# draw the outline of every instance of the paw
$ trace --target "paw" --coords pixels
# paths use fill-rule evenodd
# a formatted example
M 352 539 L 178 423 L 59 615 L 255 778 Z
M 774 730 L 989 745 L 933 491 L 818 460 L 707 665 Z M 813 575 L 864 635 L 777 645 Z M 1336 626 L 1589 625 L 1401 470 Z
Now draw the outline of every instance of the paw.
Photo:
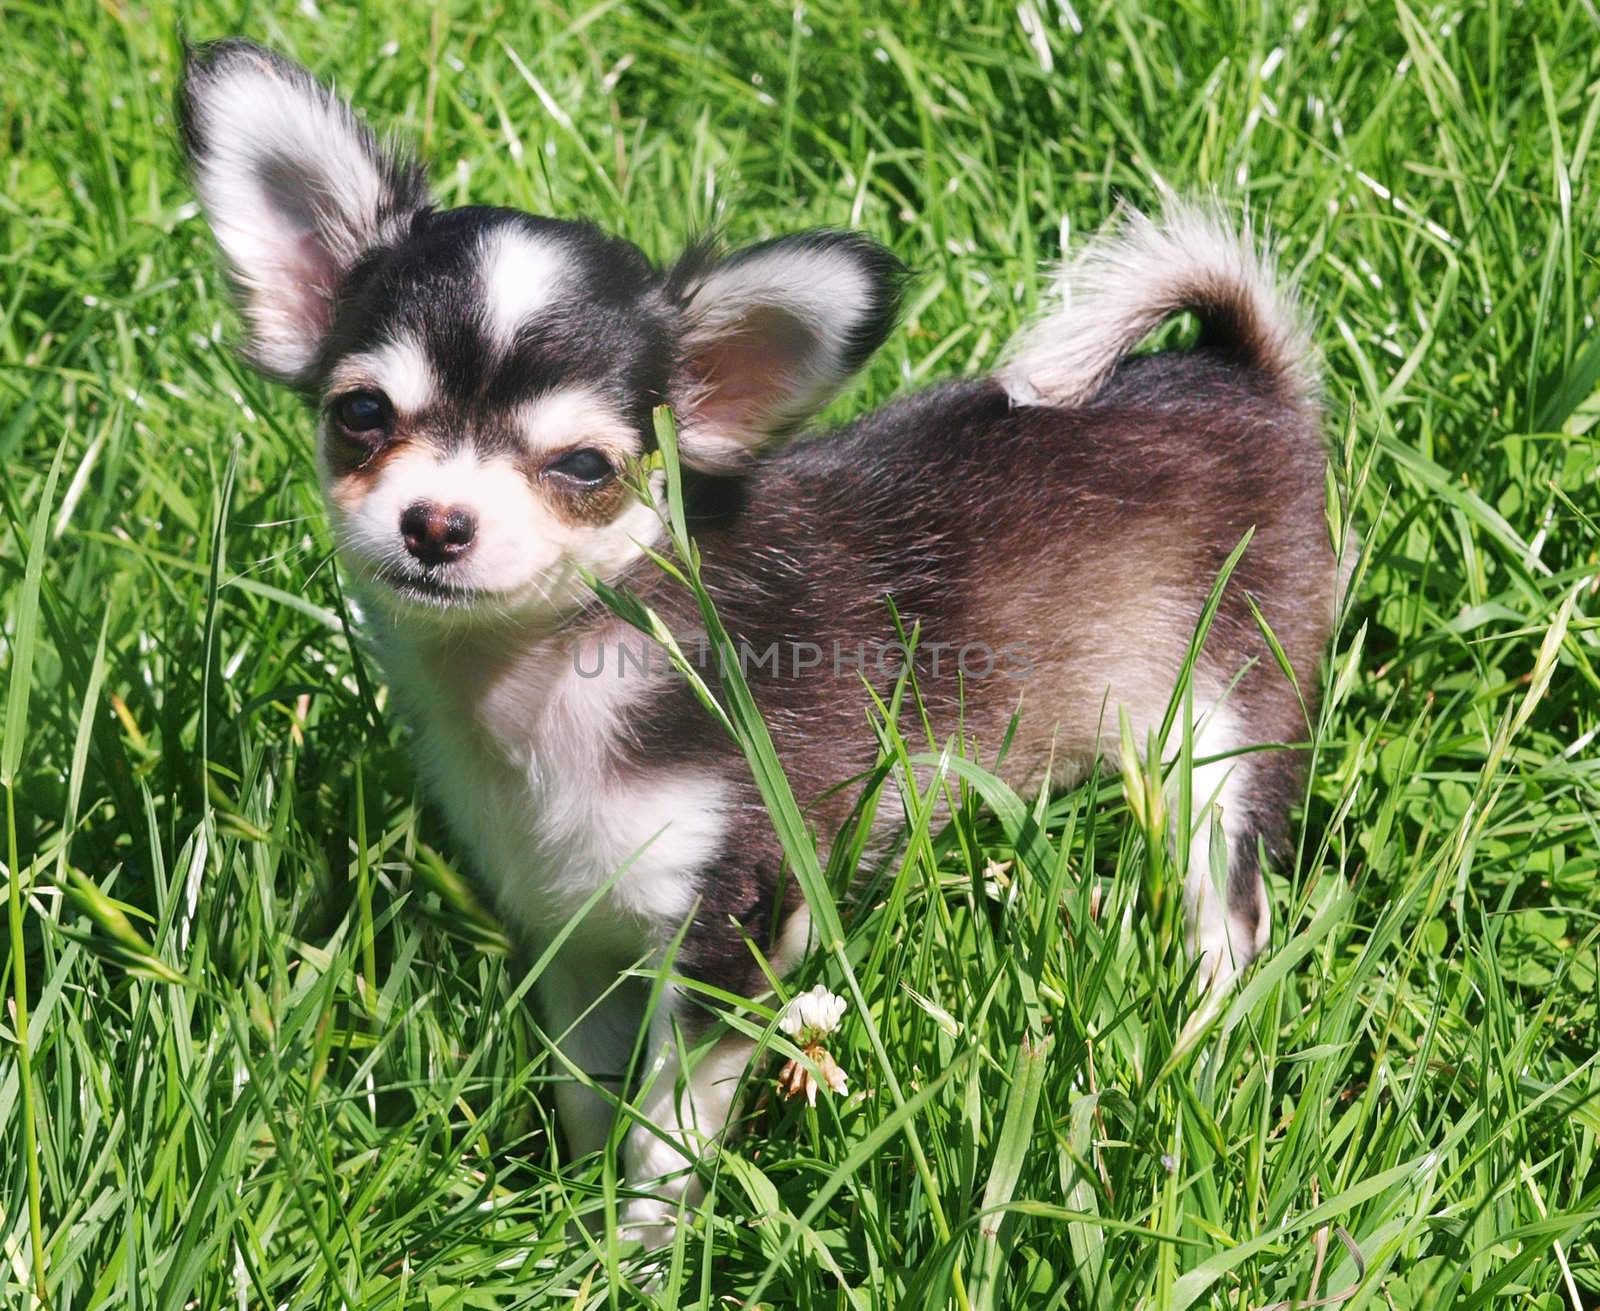
M 1265 944 L 1270 926 L 1263 915 L 1260 926 L 1245 923 L 1239 918 L 1222 911 L 1214 903 L 1208 906 L 1194 930 L 1192 950 L 1200 960 L 1195 982 L 1198 991 L 1220 997 L 1231 990 Z
M 624 1244 L 638 1243 L 645 1251 L 653 1251 L 671 1245 L 676 1235 L 678 1210 L 676 1203 L 653 1197 L 631 1199 L 624 1205 L 619 1228 L 619 1237 Z

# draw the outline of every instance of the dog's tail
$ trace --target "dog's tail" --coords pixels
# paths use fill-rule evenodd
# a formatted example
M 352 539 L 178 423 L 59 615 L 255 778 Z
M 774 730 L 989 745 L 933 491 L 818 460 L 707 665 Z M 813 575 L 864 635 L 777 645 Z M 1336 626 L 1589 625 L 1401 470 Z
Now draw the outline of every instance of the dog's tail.
M 997 377 L 1017 404 L 1069 406 L 1090 402 L 1119 361 L 1168 318 L 1186 310 L 1198 317 L 1201 333 L 1196 349 L 1213 352 L 1264 376 L 1283 399 L 1298 406 L 1314 404 L 1318 389 L 1315 353 L 1290 296 L 1278 285 L 1270 262 L 1257 247 L 1247 226 L 1237 230 L 1216 205 L 1189 203 L 1170 207 L 1159 222 L 1132 211 L 1088 243 L 1082 254 L 1062 269 L 1054 295 L 1057 304 L 1013 342 Z

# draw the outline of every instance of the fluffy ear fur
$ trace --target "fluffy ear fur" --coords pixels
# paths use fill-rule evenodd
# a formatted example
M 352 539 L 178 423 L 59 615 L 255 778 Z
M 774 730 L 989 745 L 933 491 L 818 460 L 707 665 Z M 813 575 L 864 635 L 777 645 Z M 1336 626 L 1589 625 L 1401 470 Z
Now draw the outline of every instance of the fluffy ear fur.
M 713 263 L 695 252 L 681 260 L 668 284 L 679 306 L 683 325 L 673 401 L 681 424 L 684 461 L 711 472 L 737 469 L 747 456 L 814 415 L 880 345 L 893 323 L 905 270 L 895 257 L 874 242 L 850 232 L 814 231 L 757 244 Z
M 428 200 L 423 175 L 414 163 L 384 149 L 342 100 L 294 63 L 245 41 L 226 40 L 195 48 L 188 53 L 179 107 L 186 152 L 206 215 L 226 257 L 248 328 L 248 353 L 258 369 L 280 381 L 303 385 L 324 341 L 341 280 L 365 252 L 393 241 Z

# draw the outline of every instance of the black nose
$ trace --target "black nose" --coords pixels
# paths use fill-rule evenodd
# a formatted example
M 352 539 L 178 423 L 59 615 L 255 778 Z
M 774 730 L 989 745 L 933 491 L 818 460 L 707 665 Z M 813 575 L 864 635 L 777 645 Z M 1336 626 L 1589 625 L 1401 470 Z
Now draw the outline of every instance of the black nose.
M 430 501 L 418 501 L 410 506 L 401 514 L 400 527 L 405 545 L 410 554 L 424 564 L 436 565 L 456 561 L 467 552 L 474 538 L 476 523 L 471 512 L 460 507 L 444 507 Z

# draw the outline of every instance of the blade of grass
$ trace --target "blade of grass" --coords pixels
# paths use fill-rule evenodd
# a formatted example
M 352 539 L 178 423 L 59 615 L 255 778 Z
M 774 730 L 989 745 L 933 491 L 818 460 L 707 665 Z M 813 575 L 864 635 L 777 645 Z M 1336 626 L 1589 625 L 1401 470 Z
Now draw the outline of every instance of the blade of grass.
M 66 440 L 59 443 L 36 508 L 29 538 L 22 589 L 17 601 L 4 734 L 0 741 L 0 782 L 6 793 L 7 860 L 12 1000 L 20 1076 L 31 1262 L 35 1292 L 41 1303 L 47 1300 L 46 1256 L 42 1226 L 42 1198 L 38 1151 L 37 1098 L 30 1045 L 25 925 L 23 909 L 23 872 L 18 845 L 15 795 L 22 745 L 27 729 L 34 649 L 37 638 L 40 592 L 48 534 L 49 517 L 66 448 Z

